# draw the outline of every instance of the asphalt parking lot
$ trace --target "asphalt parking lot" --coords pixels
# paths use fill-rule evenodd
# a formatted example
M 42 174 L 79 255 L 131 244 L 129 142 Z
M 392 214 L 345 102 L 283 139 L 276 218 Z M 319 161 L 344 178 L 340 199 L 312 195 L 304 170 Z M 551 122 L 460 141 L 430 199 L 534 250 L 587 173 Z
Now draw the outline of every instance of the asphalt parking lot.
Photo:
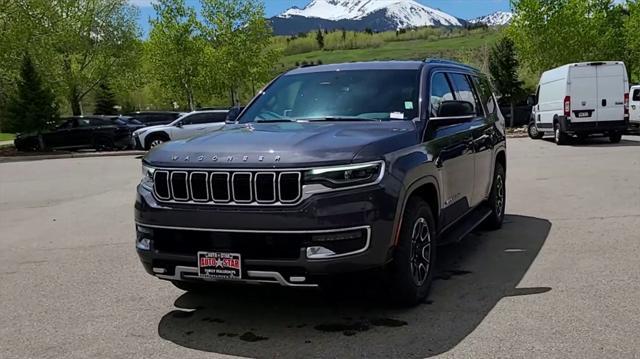
M 0 164 L 0 358 L 137 358 L 192 358 L 234 356 L 261 357 L 347 357 L 414 358 L 435 356 L 468 358 L 491 357 L 638 357 L 640 353 L 640 213 L 640 137 L 625 137 L 619 145 L 596 139 L 577 146 L 559 147 L 549 141 L 509 139 L 507 219 L 502 231 L 473 233 L 463 242 L 440 250 L 438 275 L 428 302 L 413 309 L 392 308 L 379 299 L 348 294 L 327 296 L 315 291 L 294 291 L 271 287 L 226 287 L 208 295 L 185 294 L 168 283 L 149 277 L 143 270 L 134 251 L 133 212 L 134 188 L 140 176 L 139 159 L 132 157 L 80 158 Z

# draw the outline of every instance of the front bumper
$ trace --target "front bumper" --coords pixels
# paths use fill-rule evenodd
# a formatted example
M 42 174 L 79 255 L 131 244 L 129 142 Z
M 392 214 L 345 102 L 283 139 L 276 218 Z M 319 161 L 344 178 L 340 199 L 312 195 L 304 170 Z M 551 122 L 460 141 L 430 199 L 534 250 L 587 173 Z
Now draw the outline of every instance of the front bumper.
M 140 150 L 144 150 L 140 139 L 138 135 L 135 134 L 131 136 L 131 146 L 133 149 Z
M 391 177 L 377 185 L 345 191 L 316 194 L 296 206 L 260 207 L 226 207 L 210 205 L 170 204 L 158 203 L 151 192 L 139 186 L 135 207 L 135 215 L 138 240 L 146 235 L 150 241 L 149 250 L 137 248 L 137 252 L 147 272 L 161 279 L 176 280 L 197 280 L 197 251 L 231 251 L 242 254 L 242 277 L 245 282 L 264 282 L 295 286 L 315 285 L 321 276 L 363 271 L 383 266 L 391 260 L 395 226 L 394 221 L 397 196 L 390 188 L 396 188 Z M 313 241 L 314 236 L 362 231 L 363 235 L 361 244 L 323 258 L 309 258 L 308 248 L 319 244 Z

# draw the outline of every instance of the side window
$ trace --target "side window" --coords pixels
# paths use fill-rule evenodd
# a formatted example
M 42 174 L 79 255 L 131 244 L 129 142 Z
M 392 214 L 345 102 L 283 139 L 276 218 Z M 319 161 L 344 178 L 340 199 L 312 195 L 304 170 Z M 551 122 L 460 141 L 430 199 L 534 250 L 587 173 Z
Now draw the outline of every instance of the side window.
M 77 123 L 77 125 L 73 127 L 78 127 L 82 128 L 83 127 L 87 127 L 91 126 L 91 122 L 89 119 L 79 118 L 81 119 L 76 119 Z
M 457 92 L 457 99 L 461 101 L 465 101 L 471 103 L 473 106 L 474 112 L 478 115 L 484 115 L 472 85 L 469 80 L 468 76 L 463 74 L 459 74 L 451 74 L 449 75 Z
M 217 112 L 210 115 L 212 115 L 212 119 L 210 122 L 218 123 L 221 122 L 225 122 L 228 114 L 228 112 Z
M 497 107 L 494 100 L 491 86 L 489 82 L 486 78 L 482 77 L 474 77 L 474 81 L 478 90 L 481 103 L 482 103 L 485 109 L 487 116 L 496 115 L 497 113 Z
M 635 101 L 640 101 L 640 89 L 635 89 L 633 93 L 632 100 Z
M 211 114 L 209 113 L 197 113 L 199 114 L 194 114 L 183 119 L 182 121 L 183 125 L 191 125 L 202 124 L 211 122 Z
M 95 119 L 89 119 L 89 125 L 97 127 L 98 126 L 103 126 L 110 125 L 110 123 L 106 120 L 101 119 L 97 119 L 93 118 Z
M 445 73 L 440 72 L 433 75 L 431 82 L 430 105 L 430 113 L 432 117 L 438 117 L 439 109 L 442 102 L 447 101 L 455 100 L 454 94 L 449 82 Z

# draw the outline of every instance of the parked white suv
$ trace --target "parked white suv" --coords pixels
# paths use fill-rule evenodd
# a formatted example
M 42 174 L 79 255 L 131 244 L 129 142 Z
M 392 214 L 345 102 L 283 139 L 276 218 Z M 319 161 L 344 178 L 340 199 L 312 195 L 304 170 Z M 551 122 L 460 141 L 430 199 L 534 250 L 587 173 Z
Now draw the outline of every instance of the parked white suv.
M 188 113 L 167 125 L 152 126 L 139 129 L 133 133 L 134 146 L 138 149 L 143 149 L 148 150 L 167 141 L 190 138 L 202 134 L 219 129 L 224 126 L 227 115 L 229 110 L 207 110 L 205 111 L 196 111 Z
M 531 96 L 528 102 L 532 107 L 532 119 L 529 125 L 529 136 L 534 139 L 542 138 L 546 133 L 554 134 L 556 143 L 560 145 L 567 143 L 572 135 L 583 139 L 593 134 L 598 134 L 609 136 L 611 142 L 615 143 L 620 141 L 622 135 L 627 128 L 629 119 L 629 83 L 626 68 L 624 62 L 595 62 L 570 64 L 544 72 L 541 77 L 536 96 Z

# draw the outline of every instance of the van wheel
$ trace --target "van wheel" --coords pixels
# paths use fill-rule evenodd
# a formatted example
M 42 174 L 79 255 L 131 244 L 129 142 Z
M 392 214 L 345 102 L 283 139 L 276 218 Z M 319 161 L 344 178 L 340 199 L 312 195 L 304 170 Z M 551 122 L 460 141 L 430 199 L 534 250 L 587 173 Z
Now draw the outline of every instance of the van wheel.
M 535 124 L 536 123 L 530 123 L 528 127 L 528 134 L 531 139 L 542 139 L 544 135 L 544 133 L 539 131 L 538 130 Z
M 569 141 L 569 136 L 561 130 L 559 123 L 554 124 L 554 135 L 555 141 L 557 145 L 566 145 Z
M 609 135 L 609 139 L 611 143 L 618 143 L 620 142 L 622 138 L 622 134 L 620 133 L 613 133 Z
M 390 297 L 396 303 L 403 306 L 415 306 L 427 297 L 431 284 L 435 267 L 436 254 L 435 231 L 435 221 L 429 205 L 418 197 L 410 198 L 407 204 L 401 226 L 401 230 L 393 261 L 388 269 L 388 288 L 390 292 Z
M 483 225 L 486 229 L 493 230 L 500 229 L 502 226 L 505 214 L 506 202 L 506 175 L 502 164 L 496 162 L 494 173 L 493 183 L 492 186 L 488 201 L 489 208 L 492 212 L 484 221 Z

